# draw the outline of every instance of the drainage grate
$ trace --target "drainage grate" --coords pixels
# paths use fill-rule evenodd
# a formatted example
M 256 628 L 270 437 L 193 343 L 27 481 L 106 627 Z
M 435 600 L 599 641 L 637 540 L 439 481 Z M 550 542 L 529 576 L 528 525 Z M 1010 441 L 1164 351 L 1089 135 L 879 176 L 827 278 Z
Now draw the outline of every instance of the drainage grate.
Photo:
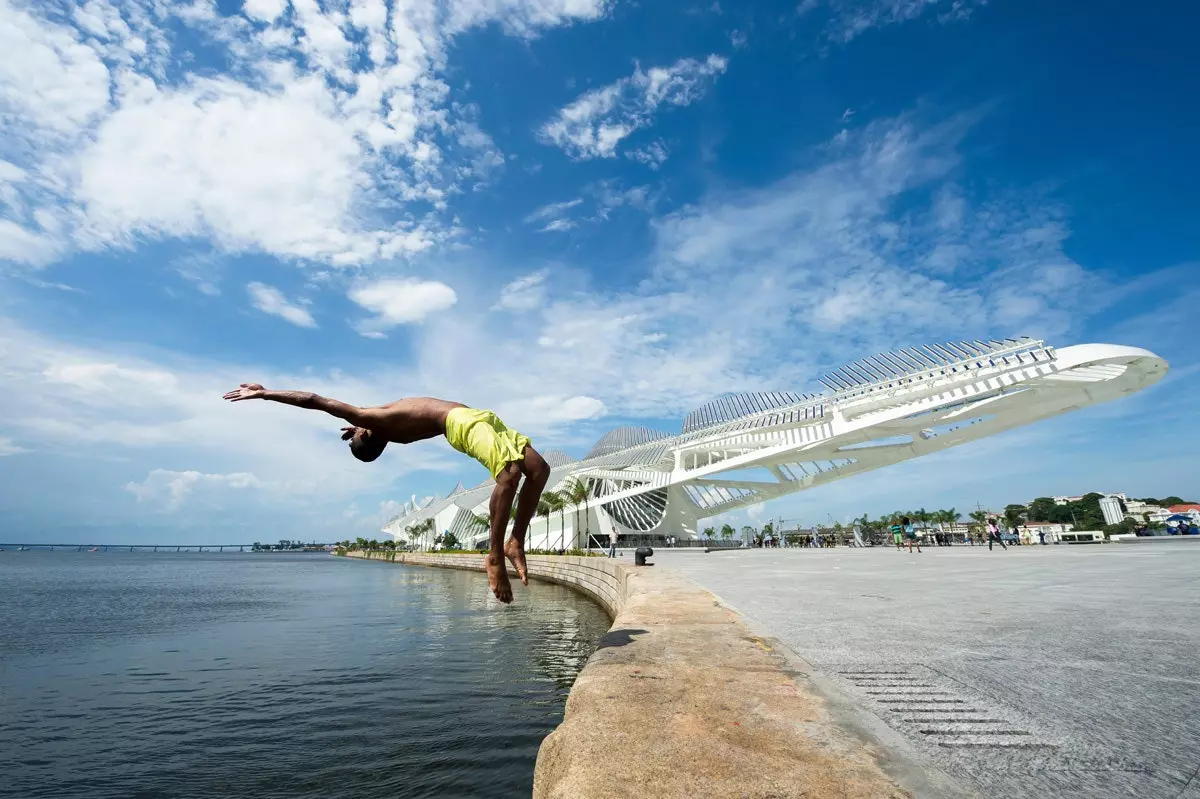
M 995 747 L 1002 749 L 1056 748 L 1054 744 L 1042 738 L 1015 719 L 1013 713 L 992 700 L 972 694 L 957 682 L 925 666 L 915 665 L 885 669 L 865 668 L 832 669 L 868 701 L 875 704 L 885 722 L 917 739 L 945 748 Z

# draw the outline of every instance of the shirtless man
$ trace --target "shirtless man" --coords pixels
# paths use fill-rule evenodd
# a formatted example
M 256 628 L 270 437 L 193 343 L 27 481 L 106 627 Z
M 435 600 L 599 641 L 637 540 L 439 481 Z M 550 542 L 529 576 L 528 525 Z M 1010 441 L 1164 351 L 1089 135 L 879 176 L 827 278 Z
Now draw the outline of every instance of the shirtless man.
M 358 407 L 309 392 L 268 390 L 259 384 L 247 383 L 223 396 L 233 402 L 256 399 L 268 400 L 307 409 L 320 410 L 351 423 L 342 429 L 342 440 L 348 441 L 353 456 L 366 463 L 377 459 L 388 443 L 406 444 L 443 435 L 454 448 L 475 458 L 489 470 L 496 483 L 489 502 L 490 550 L 486 562 L 490 588 L 501 602 L 510 603 L 513 595 L 503 559 L 511 561 L 523 584 L 528 584 L 524 544 L 527 530 L 551 471 L 528 438 L 506 427 L 492 412 L 472 409 L 459 403 L 432 398 L 408 398 L 378 407 Z M 516 500 L 517 510 L 512 537 L 504 541 L 506 527 L 522 475 L 525 481 Z

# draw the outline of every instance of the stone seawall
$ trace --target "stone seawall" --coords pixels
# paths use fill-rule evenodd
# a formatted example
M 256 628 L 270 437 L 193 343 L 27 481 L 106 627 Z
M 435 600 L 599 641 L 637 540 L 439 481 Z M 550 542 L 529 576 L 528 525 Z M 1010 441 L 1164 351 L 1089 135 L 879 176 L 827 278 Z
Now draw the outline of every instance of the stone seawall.
M 543 741 L 536 761 L 534 799 L 746 797 L 770 799 L 789 797 L 854 797 L 876 799 L 918 796 L 959 795 L 951 786 L 932 784 L 920 770 L 875 742 L 820 695 L 801 667 L 774 647 L 772 641 L 754 635 L 738 613 L 725 606 L 714 596 L 669 571 L 601 558 L 529 556 L 530 577 L 568 585 L 588 595 L 608 610 L 615 622 L 577 678 L 567 700 L 563 722 Z M 435 567 L 483 570 L 483 556 L 410 553 L 371 553 L 368 558 Z
M 595 557 L 547 556 L 529 555 L 526 560 L 530 578 L 562 584 L 584 593 L 603 607 L 612 619 L 617 616 L 624 602 L 624 582 L 623 567 L 614 560 Z M 484 554 L 395 553 L 385 552 L 349 552 L 346 556 L 404 564 L 479 571 L 484 571 Z M 515 577 L 515 572 L 509 567 L 509 574 Z

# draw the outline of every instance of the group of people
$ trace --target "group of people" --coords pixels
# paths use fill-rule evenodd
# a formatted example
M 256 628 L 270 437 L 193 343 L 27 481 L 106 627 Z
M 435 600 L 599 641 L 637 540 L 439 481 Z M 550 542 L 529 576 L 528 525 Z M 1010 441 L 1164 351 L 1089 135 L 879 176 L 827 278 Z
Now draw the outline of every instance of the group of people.
M 920 539 L 916 528 L 909 517 L 903 516 L 890 528 L 895 546 L 898 551 L 903 551 L 906 543 L 910 554 L 915 548 L 918 553 L 922 552 Z M 986 535 L 989 551 L 997 544 L 1003 549 L 1007 549 L 996 518 L 992 517 L 988 519 L 986 527 Z M 937 546 L 950 545 L 947 537 L 940 532 L 934 535 Z M 969 541 L 971 545 L 975 544 L 974 534 L 970 534 Z M 1044 533 L 1039 532 L 1041 543 L 1045 544 Z

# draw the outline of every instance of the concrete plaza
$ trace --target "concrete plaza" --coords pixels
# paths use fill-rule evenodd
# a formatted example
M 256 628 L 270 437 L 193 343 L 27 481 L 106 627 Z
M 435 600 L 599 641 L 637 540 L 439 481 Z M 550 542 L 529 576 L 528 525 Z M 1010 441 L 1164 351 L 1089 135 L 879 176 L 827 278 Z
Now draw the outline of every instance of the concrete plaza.
M 676 569 L 735 607 L 813 666 L 829 689 L 873 714 L 927 762 L 985 797 L 1200 797 L 1200 541 L 1133 544 L 1027 546 L 989 552 L 986 546 L 926 547 L 921 555 L 887 549 L 757 550 L 704 554 L 658 549 L 654 559 L 660 568 Z

